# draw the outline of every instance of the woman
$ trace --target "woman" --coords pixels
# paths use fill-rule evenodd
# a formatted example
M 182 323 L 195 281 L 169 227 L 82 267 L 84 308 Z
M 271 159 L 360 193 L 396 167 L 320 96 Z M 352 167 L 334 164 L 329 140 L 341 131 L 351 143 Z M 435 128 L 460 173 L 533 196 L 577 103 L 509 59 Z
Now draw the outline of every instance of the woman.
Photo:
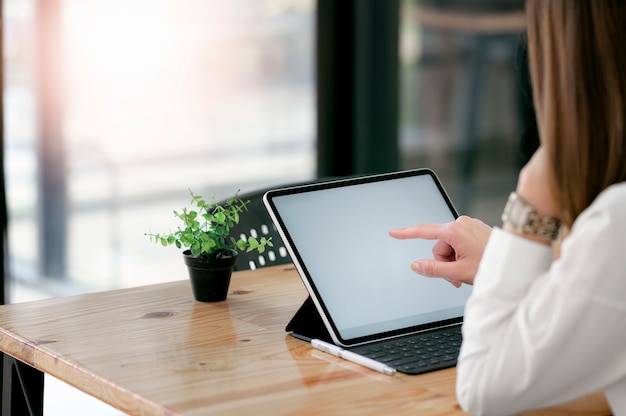
M 626 2 L 622 0 L 529 0 L 526 7 L 530 66 L 541 146 L 520 174 L 516 191 L 507 205 L 502 228 L 491 229 L 479 221 L 466 217 L 445 225 L 420 225 L 389 232 L 395 238 L 419 238 L 439 240 L 433 248 L 434 260 L 418 260 L 411 267 L 419 274 L 446 278 L 454 284 L 474 284 L 474 291 L 466 307 L 463 344 L 457 368 L 457 397 L 462 408 L 473 414 L 504 415 L 557 404 L 603 390 L 615 415 L 626 415 L 626 181 L 626 21 Z

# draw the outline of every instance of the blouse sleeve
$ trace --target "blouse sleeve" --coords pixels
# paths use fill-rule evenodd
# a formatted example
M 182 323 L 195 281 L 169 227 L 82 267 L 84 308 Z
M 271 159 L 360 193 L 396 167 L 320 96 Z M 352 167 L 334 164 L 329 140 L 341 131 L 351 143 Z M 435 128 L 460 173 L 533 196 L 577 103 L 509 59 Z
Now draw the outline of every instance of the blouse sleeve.
M 474 415 L 504 415 L 563 402 L 615 385 L 626 377 L 626 223 L 626 187 L 619 191 L 603 195 L 579 217 L 563 245 L 560 258 L 553 262 L 551 249 L 498 229 L 493 230 L 474 282 L 474 291 L 467 304 L 463 329 L 464 339 L 457 367 L 457 397 L 462 408 Z

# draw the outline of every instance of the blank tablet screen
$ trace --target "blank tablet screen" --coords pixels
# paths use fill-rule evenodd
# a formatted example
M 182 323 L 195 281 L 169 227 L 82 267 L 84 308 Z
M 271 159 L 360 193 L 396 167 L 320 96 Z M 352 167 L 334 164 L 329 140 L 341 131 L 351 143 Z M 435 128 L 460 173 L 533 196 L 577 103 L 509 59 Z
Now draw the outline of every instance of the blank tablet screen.
M 350 344 L 350 340 L 371 338 L 383 333 L 397 333 L 431 323 L 462 317 L 465 303 L 472 288 L 466 285 L 458 289 L 442 279 L 428 278 L 416 274 L 409 268 L 412 262 L 419 259 L 432 258 L 433 241 L 415 239 L 398 241 L 388 235 L 388 230 L 424 223 L 442 223 L 454 221 L 456 217 L 453 207 L 430 170 L 418 170 L 372 177 L 368 180 L 354 180 L 269 192 L 265 202 L 276 217 L 277 224 L 301 273 L 315 293 L 336 333 L 343 343 Z

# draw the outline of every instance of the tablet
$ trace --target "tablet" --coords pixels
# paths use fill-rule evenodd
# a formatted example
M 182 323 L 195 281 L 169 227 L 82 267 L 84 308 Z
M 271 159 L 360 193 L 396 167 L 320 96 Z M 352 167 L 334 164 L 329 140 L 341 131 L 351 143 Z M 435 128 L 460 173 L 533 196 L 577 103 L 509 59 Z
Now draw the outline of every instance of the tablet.
M 436 174 L 428 168 L 350 178 L 271 190 L 264 195 L 264 203 L 333 342 L 343 346 L 352 346 L 453 325 L 461 325 L 465 303 L 471 292 L 471 286 L 465 285 L 457 289 L 443 279 L 423 277 L 413 272 L 410 267 L 415 260 L 431 258 L 434 242 L 420 239 L 398 240 L 389 236 L 388 230 L 424 223 L 444 223 L 456 220 L 457 213 Z

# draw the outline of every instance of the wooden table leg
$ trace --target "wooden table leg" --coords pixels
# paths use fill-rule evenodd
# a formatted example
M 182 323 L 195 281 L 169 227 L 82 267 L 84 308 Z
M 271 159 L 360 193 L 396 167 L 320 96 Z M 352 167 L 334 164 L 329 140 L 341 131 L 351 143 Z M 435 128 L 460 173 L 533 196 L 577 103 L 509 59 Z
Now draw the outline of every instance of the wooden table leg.
M 44 373 L 6 354 L 2 354 L 2 396 L 1 400 L 2 416 L 17 415 L 43 416 L 43 405 Z

